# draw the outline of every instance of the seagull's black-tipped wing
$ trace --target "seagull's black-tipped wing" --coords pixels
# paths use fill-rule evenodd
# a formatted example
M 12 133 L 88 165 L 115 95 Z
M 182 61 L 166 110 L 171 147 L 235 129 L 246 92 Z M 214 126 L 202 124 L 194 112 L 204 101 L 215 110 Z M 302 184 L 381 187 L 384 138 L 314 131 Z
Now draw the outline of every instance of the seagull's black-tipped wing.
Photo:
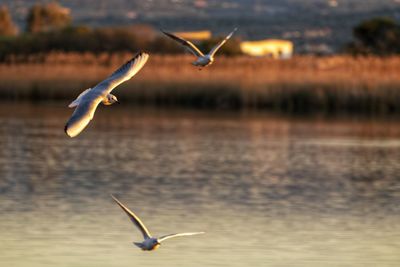
M 136 214 L 135 214 L 124 205 L 117 199 L 112 195 L 111 196 L 117 204 L 121 207 L 138 229 L 142 232 L 144 239 L 150 238 L 151 236 L 150 232 L 148 230 L 143 223 Z
M 189 41 L 172 34 L 173 33 L 164 32 L 166 31 L 161 30 L 163 33 L 172 39 L 176 41 L 187 48 L 190 52 L 194 54 L 195 56 L 200 57 L 204 56 L 204 55 L 193 43 Z
M 235 28 L 231 33 L 211 50 L 209 54 L 212 58 L 218 50 L 232 37 L 235 32 L 236 32 L 237 28 Z
M 122 83 L 132 78 L 137 72 L 143 68 L 149 57 L 148 53 L 140 52 L 114 72 L 113 74 L 103 81 L 94 87 L 91 91 L 95 92 L 100 93 L 104 96 L 108 94 L 116 87 Z
M 190 233 L 180 233 L 170 234 L 163 236 L 162 236 L 157 239 L 161 244 L 161 242 L 171 238 L 186 236 L 197 235 L 206 233 L 204 232 L 192 232 Z
M 88 99 L 82 99 L 70 118 L 66 124 L 64 130 L 66 134 L 70 137 L 74 137 L 78 135 L 89 123 L 93 118 L 97 107 L 102 100 L 102 96 L 97 96 L 99 97 L 95 97 Z

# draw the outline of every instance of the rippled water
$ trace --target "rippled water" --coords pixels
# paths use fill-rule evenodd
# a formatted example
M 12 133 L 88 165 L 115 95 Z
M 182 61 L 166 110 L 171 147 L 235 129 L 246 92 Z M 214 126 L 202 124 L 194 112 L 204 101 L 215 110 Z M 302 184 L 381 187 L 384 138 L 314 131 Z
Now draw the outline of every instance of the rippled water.
M 29 105 L 8 104 L 0 109 L 0 266 L 97 266 L 202 266 L 400 266 L 400 125 L 397 121 L 293 119 L 251 114 L 220 114 L 200 112 L 167 111 L 154 111 L 115 107 L 109 108 L 101 107 L 89 128 L 77 138 L 69 140 L 63 132 L 63 126 L 71 111 L 63 107 L 44 105 L 40 108 Z M 110 197 L 111 192 L 140 216 L 154 234 L 165 234 L 177 231 L 207 231 L 206 235 L 169 240 L 154 252 L 142 252 L 130 243 L 141 239 L 140 234 Z

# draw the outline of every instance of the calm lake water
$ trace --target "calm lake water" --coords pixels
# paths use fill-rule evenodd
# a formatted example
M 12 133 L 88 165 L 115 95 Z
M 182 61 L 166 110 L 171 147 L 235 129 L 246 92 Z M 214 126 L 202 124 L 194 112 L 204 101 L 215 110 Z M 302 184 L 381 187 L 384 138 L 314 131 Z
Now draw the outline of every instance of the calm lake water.
M 70 140 L 63 132 L 63 127 L 72 110 L 56 105 L 43 105 L 39 108 L 28 104 L 5 104 L 0 110 L 0 266 L 55 266 L 59 267 L 146 266 L 196 267 L 217 266 L 400 266 L 400 120 L 314 119 L 297 119 L 258 114 L 226 114 L 179 111 L 155 111 L 122 107 L 100 107 L 93 122 L 79 137 Z M 132 245 L 132 241 L 139 241 L 142 237 L 123 212 L 109 197 L 112 193 L 140 216 L 153 234 L 160 235 L 178 231 L 207 231 L 205 235 L 168 240 L 155 252 L 143 252 Z

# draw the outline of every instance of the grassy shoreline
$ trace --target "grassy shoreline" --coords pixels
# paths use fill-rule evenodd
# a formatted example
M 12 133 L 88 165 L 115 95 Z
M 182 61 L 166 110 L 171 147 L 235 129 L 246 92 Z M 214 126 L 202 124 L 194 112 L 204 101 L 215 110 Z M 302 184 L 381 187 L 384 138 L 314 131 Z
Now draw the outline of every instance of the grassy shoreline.
M 135 78 L 120 86 L 115 92 L 123 102 L 130 102 L 141 105 L 185 107 L 212 109 L 263 109 L 294 113 L 308 112 L 345 113 L 343 112 L 381 114 L 400 113 L 400 57 L 380 58 L 373 57 L 357 58 L 338 56 L 318 58 L 305 56 L 283 61 L 268 59 L 241 57 L 219 57 L 214 65 L 201 71 L 190 65 L 192 56 L 164 56 L 152 55 L 147 65 Z M 71 100 L 83 90 L 92 86 L 109 75 L 121 64 L 132 56 L 131 53 L 95 56 L 91 54 L 68 54 L 54 53 L 48 55 L 33 57 L 22 63 L 0 64 L 0 91 L 3 95 L 3 99 L 14 100 Z

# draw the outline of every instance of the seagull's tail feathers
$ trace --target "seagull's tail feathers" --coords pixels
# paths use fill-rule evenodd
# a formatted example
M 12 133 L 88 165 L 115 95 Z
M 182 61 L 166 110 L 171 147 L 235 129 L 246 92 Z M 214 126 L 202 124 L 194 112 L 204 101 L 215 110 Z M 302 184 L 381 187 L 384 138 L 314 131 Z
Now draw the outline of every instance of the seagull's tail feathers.
M 138 242 L 133 242 L 134 245 L 142 249 L 143 248 L 143 244 Z
M 79 105 L 79 103 L 82 98 L 91 88 L 87 88 L 89 89 L 84 90 L 75 100 L 68 105 L 69 108 L 73 108 Z

